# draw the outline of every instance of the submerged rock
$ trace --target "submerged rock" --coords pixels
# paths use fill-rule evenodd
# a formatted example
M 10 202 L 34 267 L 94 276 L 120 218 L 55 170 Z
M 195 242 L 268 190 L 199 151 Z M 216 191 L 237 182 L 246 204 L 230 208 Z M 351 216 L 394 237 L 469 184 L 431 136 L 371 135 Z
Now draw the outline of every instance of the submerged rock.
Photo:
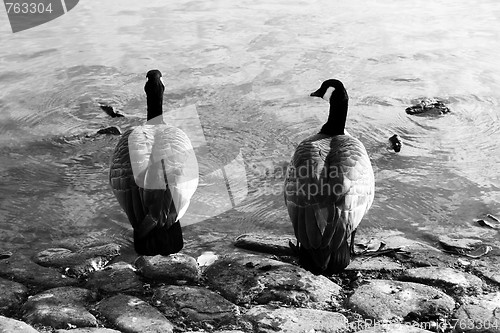
M 0 276 L 11 279 L 26 285 L 32 285 L 50 288 L 77 284 L 78 280 L 74 279 L 62 274 L 55 269 L 41 266 L 31 261 L 30 259 L 20 255 L 15 254 L 11 258 L 0 261 Z
M 13 281 L 7 280 L 0 278 L 0 314 L 3 315 L 8 313 L 17 308 L 27 299 L 28 295 L 28 288 L 21 284 Z
M 199 278 L 199 269 L 195 258 L 181 253 L 178 253 L 167 256 L 158 255 L 154 256 L 139 256 L 134 263 L 141 275 L 149 279 L 157 281 L 165 281 L 169 282 L 176 281 L 197 281 Z
M 155 290 L 152 303 L 156 306 L 169 317 L 179 317 L 180 314 L 190 321 L 199 322 L 208 322 L 216 324 L 228 324 L 235 323 L 239 312 L 238 307 L 224 298 L 220 295 L 205 288 L 201 287 L 179 286 L 172 285 L 161 287 Z
M 97 310 L 112 324 L 121 331 L 129 333 L 173 333 L 173 324 L 156 309 L 147 303 L 140 299 L 132 296 L 121 294 L 102 300 L 98 305 Z
M 250 322 L 253 327 L 255 332 L 264 333 L 268 333 L 281 332 L 285 333 L 308 332 L 316 332 L 329 333 L 344 332 L 347 327 L 348 322 L 345 316 L 339 313 L 312 309 L 298 308 L 290 308 L 263 306 L 255 306 L 245 313 L 244 318 Z
M 294 255 L 293 250 L 289 247 L 289 242 L 294 240 L 296 238 L 292 235 L 286 236 L 277 236 L 268 234 L 250 233 L 248 234 L 244 234 L 237 237 L 234 243 L 235 246 L 241 248 L 254 251 L 268 253 L 276 255 Z
M 63 269 L 70 275 L 79 277 L 103 268 L 112 259 L 120 254 L 120 245 L 112 243 L 110 244 L 86 248 L 76 251 L 64 248 L 51 248 L 38 253 L 34 257 L 35 262 L 41 265 L 51 267 L 55 267 Z
M 86 327 L 97 326 L 97 320 L 85 307 L 88 303 L 96 300 L 96 294 L 87 289 L 70 287 L 61 287 L 48 290 L 29 298 L 27 302 L 23 305 L 23 319 L 32 324 L 37 324 L 49 326 L 56 328 L 81 327 Z
M 491 293 L 493 294 L 482 295 L 479 297 L 468 298 L 460 308 L 456 312 L 454 315 L 455 320 L 453 321 L 456 331 L 461 332 L 473 332 L 496 333 L 500 333 L 500 293 Z
M 121 135 L 122 133 L 121 129 L 117 126 L 111 126 L 109 127 L 108 127 L 101 129 L 96 132 L 96 134 L 104 134 L 117 135 Z
M 108 115 L 113 118 L 118 117 L 124 117 L 124 115 L 118 111 L 114 110 L 115 109 L 111 106 L 106 104 L 99 104 L 100 108 Z
M 451 314 L 455 306 L 455 301 L 449 296 L 437 289 L 426 285 L 410 282 L 404 282 L 388 280 L 371 280 L 367 283 L 357 288 L 354 293 L 349 299 L 348 304 L 352 309 L 369 318 L 377 320 L 391 320 L 402 321 L 409 316 L 412 316 L 416 314 L 420 317 L 433 316 L 442 316 L 446 317 Z
M 299 307 L 307 307 L 325 309 L 338 304 L 337 298 L 342 288 L 324 276 L 313 274 L 299 267 L 279 261 L 266 258 L 261 256 L 240 253 L 226 256 L 220 259 L 206 269 L 205 274 L 209 286 L 218 291 L 226 298 L 239 305 L 252 303 L 265 304 L 273 301 L 277 301 Z
M 481 279 L 474 275 L 467 273 L 465 273 L 455 269 L 444 267 L 420 267 L 418 268 L 414 268 L 404 271 L 403 276 L 407 280 L 415 282 L 420 282 L 425 284 L 438 285 L 442 285 L 455 288 L 461 291 L 470 291 L 476 293 L 482 292 L 482 283 Z
M 117 293 L 124 292 L 141 293 L 144 291 L 143 284 L 136 273 L 136 269 L 130 264 L 123 262 L 117 262 L 91 274 L 86 284 L 87 288 L 107 293 Z
M 31 326 L 21 321 L 2 316 L 0 316 L 0 332 L 5 333 L 17 332 L 28 333 L 38 333 L 38 331 Z
M 426 113 L 431 114 L 437 115 L 449 113 L 450 109 L 447 107 L 443 101 L 432 98 L 426 98 L 415 104 L 409 107 L 405 110 L 407 114 L 413 115 Z

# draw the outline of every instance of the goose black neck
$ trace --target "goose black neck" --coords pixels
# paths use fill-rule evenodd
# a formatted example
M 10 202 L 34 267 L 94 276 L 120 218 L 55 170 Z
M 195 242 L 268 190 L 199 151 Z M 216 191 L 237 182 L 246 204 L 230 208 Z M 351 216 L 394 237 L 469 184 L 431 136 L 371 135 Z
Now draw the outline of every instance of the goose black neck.
M 159 76 L 152 78 L 148 79 L 144 89 L 146 93 L 147 97 L 147 120 L 150 120 L 159 116 L 163 115 L 163 101 L 164 87 Z
M 330 107 L 329 116 L 327 121 L 321 129 L 320 133 L 332 136 L 339 135 L 344 135 L 344 132 L 347 114 L 348 106 L 348 99 L 346 98 L 339 101 L 330 100 Z

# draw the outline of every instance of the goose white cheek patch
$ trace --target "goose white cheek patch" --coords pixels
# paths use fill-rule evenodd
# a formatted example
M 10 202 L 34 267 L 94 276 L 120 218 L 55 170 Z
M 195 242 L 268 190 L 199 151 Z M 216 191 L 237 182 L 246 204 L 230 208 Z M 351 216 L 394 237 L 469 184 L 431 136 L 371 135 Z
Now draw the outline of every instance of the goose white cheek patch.
M 322 98 L 327 101 L 330 101 L 331 96 L 333 92 L 336 89 L 333 87 L 328 87 L 325 93 Z

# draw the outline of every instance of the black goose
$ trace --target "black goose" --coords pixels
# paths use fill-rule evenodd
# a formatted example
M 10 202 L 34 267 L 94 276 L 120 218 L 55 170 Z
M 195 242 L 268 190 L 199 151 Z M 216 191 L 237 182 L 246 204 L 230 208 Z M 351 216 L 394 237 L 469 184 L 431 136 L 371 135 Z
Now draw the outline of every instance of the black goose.
M 344 269 L 350 262 L 355 232 L 362 218 L 371 206 L 374 196 L 374 175 L 370 160 L 362 143 L 344 130 L 348 108 L 348 95 L 342 83 L 338 80 L 331 79 L 322 83 L 321 87 L 310 96 L 321 97 L 330 103 L 329 117 L 319 132 L 301 142 L 297 147 L 287 171 L 284 189 L 285 201 L 297 240 L 298 250 L 301 262 L 308 269 L 324 273 L 333 273 Z M 350 237 L 350 246 L 347 244 Z
M 157 70 L 152 70 L 147 73 L 147 81 L 144 88 L 147 96 L 147 120 L 146 124 L 125 132 L 120 139 L 113 154 L 110 167 L 109 179 L 112 190 L 122 208 L 125 212 L 134 230 L 134 246 L 137 253 L 144 255 L 167 255 L 180 251 L 183 246 L 183 238 L 179 219 L 185 214 L 198 183 L 198 164 L 190 140 L 184 132 L 177 128 L 164 123 L 162 106 L 164 89 L 161 72 Z

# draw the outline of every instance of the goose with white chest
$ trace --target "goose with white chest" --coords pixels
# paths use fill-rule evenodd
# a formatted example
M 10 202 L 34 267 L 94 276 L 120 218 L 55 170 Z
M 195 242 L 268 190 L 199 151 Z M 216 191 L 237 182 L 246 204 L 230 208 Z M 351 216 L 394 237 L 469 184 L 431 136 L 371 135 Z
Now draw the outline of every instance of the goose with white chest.
M 370 159 L 362 143 L 345 132 L 345 126 L 348 108 L 348 95 L 340 80 L 331 79 L 322 83 L 321 87 L 310 95 L 314 97 L 320 97 L 330 102 L 330 110 L 327 122 L 322 127 L 320 132 L 302 141 L 296 149 L 288 168 L 284 186 L 285 201 L 297 240 L 297 249 L 302 263 L 306 268 L 323 273 L 330 273 L 340 271 L 348 265 L 353 251 L 355 232 L 360 222 L 371 206 L 374 198 L 374 176 Z

